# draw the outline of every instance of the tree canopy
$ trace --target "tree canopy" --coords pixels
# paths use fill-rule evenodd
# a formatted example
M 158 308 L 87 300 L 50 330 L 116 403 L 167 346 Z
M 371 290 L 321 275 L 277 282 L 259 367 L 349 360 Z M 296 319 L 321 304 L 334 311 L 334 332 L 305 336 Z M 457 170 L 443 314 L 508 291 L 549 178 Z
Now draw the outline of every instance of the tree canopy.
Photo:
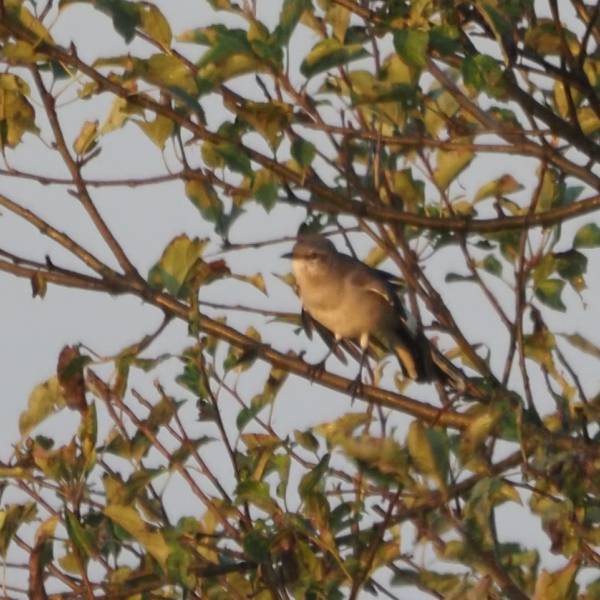
M 7 564 L 6 597 L 55 598 L 358 598 L 365 594 L 393 598 L 592 600 L 600 597 L 599 377 L 597 311 L 600 186 L 600 3 L 559 0 L 210 0 L 185 4 L 124 0 L 0 0 L 0 141 L 2 152 L 0 203 L 0 269 L 3 287 L 15 276 L 29 281 L 36 301 L 45 302 L 59 288 L 70 288 L 68 311 L 84 310 L 89 294 L 137 298 L 136 311 L 153 308 L 143 337 L 103 354 L 82 339 L 66 339 L 54 373 L 33 388 L 29 400 L 5 395 L 4 402 L 22 404 L 18 439 L 0 449 L 0 551 Z M 324 350 L 290 302 L 294 281 L 280 255 L 292 242 L 300 229 L 332 235 L 339 248 L 402 279 L 401 297 L 433 345 L 466 374 L 467 386 L 420 385 L 403 378 L 395 360 L 377 353 L 366 385 L 353 389 L 354 357 L 317 370 L 308 358 Z M 94 325 L 121 334 L 130 323 L 124 318 Z M 61 415 L 77 416 L 64 427 L 52 426 Z M 10 235 L 26 223 L 34 236 Z

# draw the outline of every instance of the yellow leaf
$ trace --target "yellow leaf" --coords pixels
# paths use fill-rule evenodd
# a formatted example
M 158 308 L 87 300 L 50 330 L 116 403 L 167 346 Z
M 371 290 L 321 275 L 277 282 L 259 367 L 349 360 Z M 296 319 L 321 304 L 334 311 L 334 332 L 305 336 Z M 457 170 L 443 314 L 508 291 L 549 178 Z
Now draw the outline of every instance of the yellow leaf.
M 0 75 L 0 89 L 17 93 L 22 95 L 29 96 L 30 94 L 30 88 L 28 84 L 21 78 L 13 74 L 5 73 Z
M 157 115 L 153 121 L 135 121 L 145 133 L 161 150 L 163 149 L 166 141 L 170 136 L 174 129 L 174 123 L 167 117 L 161 115 Z
M 415 84 L 421 70 L 404 62 L 397 53 L 392 53 L 384 62 L 382 66 L 382 79 L 387 83 L 395 84 L 400 83 L 405 83 L 411 85 Z
M 328 440 L 328 442 L 335 444 L 342 440 L 351 436 L 355 429 L 365 424 L 369 421 L 369 416 L 364 413 L 348 413 L 334 421 L 315 426 L 314 430 Z
M 244 275 L 232 274 L 232 277 L 238 280 L 243 281 L 250 284 L 256 288 L 264 294 L 267 295 L 266 287 L 263 275 L 261 273 L 257 273 L 253 275 Z
M 579 568 L 576 558 L 572 558 L 565 567 L 557 571 L 551 572 L 544 569 L 537 579 L 534 593 L 533 600 L 574 600 L 576 592 L 575 589 L 575 577 Z
M 326 22 L 332 26 L 333 33 L 336 39 L 343 43 L 350 20 L 350 12 L 348 9 L 338 5 L 331 4 L 327 10 L 325 18 Z
M 191 95 L 195 96 L 198 92 L 194 75 L 188 66 L 181 60 L 174 56 L 165 54 L 155 54 L 146 61 L 142 70 L 144 79 L 154 84 L 168 88 L 171 87 L 179 88 Z
M 76 575 L 81 575 L 81 566 L 80 562 L 77 558 L 74 553 L 70 552 L 64 556 L 58 559 L 59 564 L 62 569 L 69 573 Z
M 460 173 L 467 167 L 474 157 L 474 153 L 470 150 L 466 149 L 460 149 L 450 151 L 442 150 L 438 150 L 436 155 L 437 159 L 433 177 L 436 184 L 441 190 L 445 190 Z
M 572 344 L 576 348 L 586 353 L 595 358 L 600 359 L 600 347 L 599 347 L 591 342 L 586 338 L 579 334 L 559 334 Z
M 239 436 L 249 450 L 253 450 L 257 448 L 266 449 L 273 449 L 281 445 L 283 442 L 278 436 L 269 434 L 246 433 Z
M 487 409 L 486 412 L 475 417 L 465 432 L 461 435 L 459 451 L 461 459 L 466 465 L 472 458 L 477 458 L 475 455 L 476 451 L 488 437 L 493 428 L 498 421 L 501 415 L 493 410 Z
M 292 106 L 286 103 L 276 101 L 266 102 L 245 101 L 241 102 L 226 102 L 226 106 L 236 113 L 266 139 L 274 150 L 278 147 L 284 133 L 290 122 L 292 115 Z
M 171 29 L 168 21 L 157 7 L 152 4 L 144 2 L 137 4 L 141 21 L 141 29 L 151 38 L 164 46 L 170 46 L 172 37 Z
M 65 399 L 56 375 L 45 382 L 35 387 L 29 397 L 27 409 L 20 414 L 19 421 L 19 428 L 21 436 L 25 436 L 36 426 L 49 416 L 57 411 L 65 405 Z
M 416 213 L 423 204 L 424 200 L 424 183 L 413 178 L 411 168 L 398 171 L 384 171 L 386 179 L 391 190 L 395 194 L 399 197 L 403 204 L 404 210 L 409 212 Z
M 198 74 L 200 78 L 207 80 L 214 86 L 224 82 L 232 78 L 248 73 L 257 73 L 265 71 L 266 67 L 259 59 L 249 55 L 240 53 L 235 53 L 226 57 L 217 64 L 212 62 L 201 68 Z
M 25 96 L 29 92 L 29 88 L 25 82 L 19 78 L 11 74 L 2 74 L 0 77 L 0 125 L 5 131 L 2 138 L 9 147 L 14 147 L 20 143 L 24 133 L 29 132 L 35 133 L 38 131 L 35 125 L 35 111 Z
M 128 104 L 126 100 L 122 98 L 116 98 L 113 103 L 109 114 L 106 120 L 100 129 L 100 134 L 104 135 L 114 130 L 121 128 L 130 117 L 132 114 L 141 114 L 142 112 L 140 108 Z
M 600 120 L 597 115 L 595 111 L 590 107 L 583 107 L 577 111 L 577 117 L 581 128 L 584 134 L 589 136 L 597 132 L 600 128 Z
M 58 523 L 59 519 L 57 515 L 55 515 L 50 517 L 41 523 L 36 532 L 36 541 L 50 537 L 54 535 L 54 532 Z
M 17 18 L 21 25 L 36 35 L 38 39 L 52 44 L 54 43 L 50 34 L 46 28 L 23 4 L 22 0 L 5 0 L 4 4 L 7 12 L 14 18 Z
M 187 293 L 189 280 L 193 274 L 193 268 L 197 264 L 208 240 L 201 240 L 197 238 L 191 239 L 186 235 L 182 234 L 171 241 L 164 250 L 160 259 L 152 268 L 148 276 L 149 283 L 152 287 L 164 289 L 175 295 Z
M 477 192 L 473 201 L 476 203 L 488 197 L 497 197 L 518 191 L 523 189 L 523 187 L 511 174 L 504 174 L 499 178 L 484 184 Z
M 77 155 L 82 156 L 94 148 L 98 134 L 98 120 L 86 121 L 83 125 L 80 132 L 73 145 L 73 149 Z
M 146 523 L 132 506 L 126 505 L 109 505 L 104 510 L 104 514 L 112 521 L 124 529 L 154 557 L 164 569 L 170 550 L 170 549 L 161 532 L 157 530 L 155 531 Z
M 443 442 L 442 434 L 437 430 L 431 428 L 427 430 L 420 421 L 413 421 L 409 428 L 407 439 L 407 446 L 412 459 L 420 472 L 435 479 L 439 485 L 445 488 L 448 463 L 447 447 Z

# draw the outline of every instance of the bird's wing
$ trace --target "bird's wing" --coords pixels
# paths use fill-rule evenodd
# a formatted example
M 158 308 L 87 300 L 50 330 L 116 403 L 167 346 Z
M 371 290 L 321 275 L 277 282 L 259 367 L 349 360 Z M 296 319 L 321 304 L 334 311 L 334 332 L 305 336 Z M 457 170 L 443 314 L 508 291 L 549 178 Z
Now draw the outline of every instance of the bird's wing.
M 396 274 L 391 273 L 385 270 L 374 268 L 369 268 L 380 277 L 392 285 L 396 289 L 402 289 L 406 287 L 406 283 L 402 277 Z
M 378 295 L 395 310 L 401 320 L 406 321 L 406 312 L 398 295 L 393 285 L 377 270 L 371 268 L 361 263 L 361 268 L 354 268 L 351 276 L 353 284 L 367 291 Z

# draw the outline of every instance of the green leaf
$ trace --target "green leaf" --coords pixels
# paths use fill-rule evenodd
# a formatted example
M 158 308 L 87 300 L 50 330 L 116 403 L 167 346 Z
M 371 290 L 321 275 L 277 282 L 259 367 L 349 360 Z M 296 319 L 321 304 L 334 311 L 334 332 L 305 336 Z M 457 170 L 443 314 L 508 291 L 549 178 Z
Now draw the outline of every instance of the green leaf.
M 163 396 L 158 402 L 151 407 L 149 415 L 143 422 L 144 427 L 155 433 L 159 430 L 160 427 L 168 424 L 175 415 L 178 407 L 183 401 L 177 402 L 167 396 Z
M 305 449 L 311 452 L 317 452 L 319 448 L 319 441 L 310 430 L 302 431 L 298 430 L 294 430 L 294 438 L 297 443 Z
M 190 281 L 194 273 L 194 268 L 197 264 L 208 240 L 190 239 L 187 235 L 183 234 L 173 239 L 164 250 L 160 259 L 151 269 L 148 276 L 149 285 L 156 289 L 165 289 L 170 293 L 178 297 L 186 297 L 191 290 Z
M 55 376 L 45 382 L 35 387 L 29 396 L 28 403 L 26 410 L 22 412 L 19 418 L 19 429 L 21 436 L 25 436 L 35 427 L 49 416 L 55 413 L 65 406 L 65 398 L 61 387 L 57 377 Z
M 123 38 L 128 44 L 132 40 L 135 34 L 135 30 L 141 23 L 140 5 L 136 3 L 125 0 L 85 0 L 85 4 L 91 4 L 100 11 L 112 18 L 113 25 L 115 29 Z M 80 0 L 61 0 L 59 5 L 61 9 Z
M 478 54 L 476 55 L 468 55 L 462 63 L 462 73 L 465 84 L 471 87 L 477 91 L 484 91 L 493 98 L 503 99 L 506 95 L 505 88 L 503 81 L 503 72 L 497 60 L 487 55 Z
M 476 281 L 476 277 L 473 275 L 464 275 L 457 273 L 452 272 L 445 275 L 444 281 L 448 283 L 457 282 L 472 282 Z
M 574 249 L 554 254 L 555 264 L 556 270 L 560 276 L 569 281 L 576 291 L 580 291 L 585 288 L 585 281 L 583 277 L 587 270 L 588 259 L 585 255 Z
M 278 193 L 281 183 L 278 177 L 268 169 L 261 169 L 254 173 L 254 177 L 251 186 L 251 190 L 257 202 L 269 213 L 275 205 L 278 198 Z
M 482 263 L 483 268 L 488 272 L 499 277 L 502 275 L 502 265 L 500 261 L 492 254 L 488 254 L 485 258 Z
M 234 369 L 238 374 L 247 370 L 254 364 L 257 357 L 256 351 L 254 348 L 248 349 L 243 349 L 232 345 L 229 349 L 228 353 L 223 363 L 223 368 L 226 372 Z M 245 330 L 244 335 L 251 338 L 257 342 L 257 347 L 261 340 L 261 336 L 259 331 L 251 325 L 250 327 Z
M 91 557 L 95 556 L 97 552 L 95 548 L 95 536 L 91 531 L 83 526 L 73 512 L 66 510 L 65 513 L 65 523 L 69 539 L 79 551 L 83 559 L 87 561 Z
M 248 502 L 268 512 L 272 512 L 276 507 L 276 503 L 271 497 L 270 488 L 268 483 L 264 481 L 248 480 L 240 481 L 237 486 L 236 491 L 237 500 L 239 503 Z
M 262 392 L 254 396 L 251 401 L 251 406 L 261 408 L 273 402 L 276 396 L 286 379 L 289 373 L 284 369 L 273 367 L 270 372 Z
M 251 164 L 250 160 L 243 150 L 237 145 L 233 143 L 222 143 L 215 147 L 216 152 L 223 158 L 227 167 L 231 170 L 249 176 L 252 174 Z
M 172 543 L 170 553 L 166 561 L 167 572 L 170 582 L 177 582 L 187 590 L 193 589 L 196 583 L 196 577 L 194 574 L 194 568 L 195 559 L 192 550 L 179 544 Z
M 187 196 L 198 210 L 204 219 L 212 223 L 217 223 L 221 220 L 224 210 L 223 204 L 213 187 L 206 181 L 198 179 L 187 180 L 185 184 L 185 192 Z
M 417 67 L 422 68 L 427 64 L 427 52 L 429 41 L 429 32 L 410 29 L 402 29 L 394 33 L 394 46 L 396 51 L 407 64 Z
M 274 33 L 274 42 L 280 45 L 286 45 L 290 38 L 301 17 L 303 12 L 311 7 L 311 0 L 284 0 L 280 14 L 279 22 Z
M 201 93 L 206 93 L 215 88 L 218 84 L 238 75 L 259 70 L 264 68 L 264 63 L 253 49 L 246 31 L 242 29 L 228 28 L 224 25 L 219 24 L 187 31 L 177 37 L 179 41 L 196 43 L 208 46 L 209 48 L 197 63 L 198 69 L 198 86 Z M 269 66 L 275 66 L 270 61 Z
M 458 28 L 454 26 L 446 24 L 432 27 L 429 32 L 429 45 L 431 49 L 442 55 L 450 55 L 460 49 L 460 32 Z
M 245 427 L 260 411 L 262 407 L 257 406 L 253 407 L 245 407 L 240 410 L 236 418 L 236 425 L 239 431 L 242 431 Z
M 343 65 L 355 60 L 368 56 L 368 52 L 359 44 L 342 45 L 338 40 L 332 38 L 328 38 L 317 43 L 310 52 L 302 63 L 300 69 L 302 74 L 308 78 L 334 67 Z
M 566 308 L 561 299 L 561 295 L 565 284 L 563 280 L 552 278 L 548 278 L 537 284 L 535 291 L 536 297 L 543 303 L 551 308 L 564 312 Z
M 591 248 L 600 246 L 600 227 L 594 223 L 590 223 L 581 227 L 577 232 L 574 239 L 574 248 Z
M 175 465 L 179 465 L 184 463 L 190 455 L 192 451 L 211 442 L 215 441 L 215 439 L 209 436 L 204 435 L 197 438 L 191 438 L 183 443 L 177 450 L 173 452 L 170 458 L 169 465 L 171 468 Z
M 301 138 L 296 138 L 293 142 L 291 148 L 291 156 L 299 163 L 301 167 L 305 168 L 309 167 L 312 163 L 316 154 L 316 147 L 310 142 Z
M 270 540 L 261 532 L 255 529 L 249 531 L 245 536 L 243 542 L 244 551 L 250 560 L 253 560 L 259 563 L 266 562 L 269 558 L 272 544 Z
M 325 475 L 329 468 L 330 454 L 325 454 L 320 461 L 312 470 L 302 476 L 298 489 L 300 496 L 303 499 L 317 488 L 324 485 L 325 481 Z

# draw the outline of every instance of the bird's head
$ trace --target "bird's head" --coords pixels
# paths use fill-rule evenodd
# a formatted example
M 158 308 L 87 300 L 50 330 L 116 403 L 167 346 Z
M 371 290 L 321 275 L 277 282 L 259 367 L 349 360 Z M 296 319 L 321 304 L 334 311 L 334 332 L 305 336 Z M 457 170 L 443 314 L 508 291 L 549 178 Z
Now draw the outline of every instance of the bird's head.
M 284 257 L 291 258 L 294 273 L 297 279 L 304 275 L 310 277 L 317 277 L 326 270 L 329 263 L 337 254 L 337 250 L 333 244 L 328 238 L 318 235 L 311 234 L 299 237 L 291 253 L 284 255 Z

